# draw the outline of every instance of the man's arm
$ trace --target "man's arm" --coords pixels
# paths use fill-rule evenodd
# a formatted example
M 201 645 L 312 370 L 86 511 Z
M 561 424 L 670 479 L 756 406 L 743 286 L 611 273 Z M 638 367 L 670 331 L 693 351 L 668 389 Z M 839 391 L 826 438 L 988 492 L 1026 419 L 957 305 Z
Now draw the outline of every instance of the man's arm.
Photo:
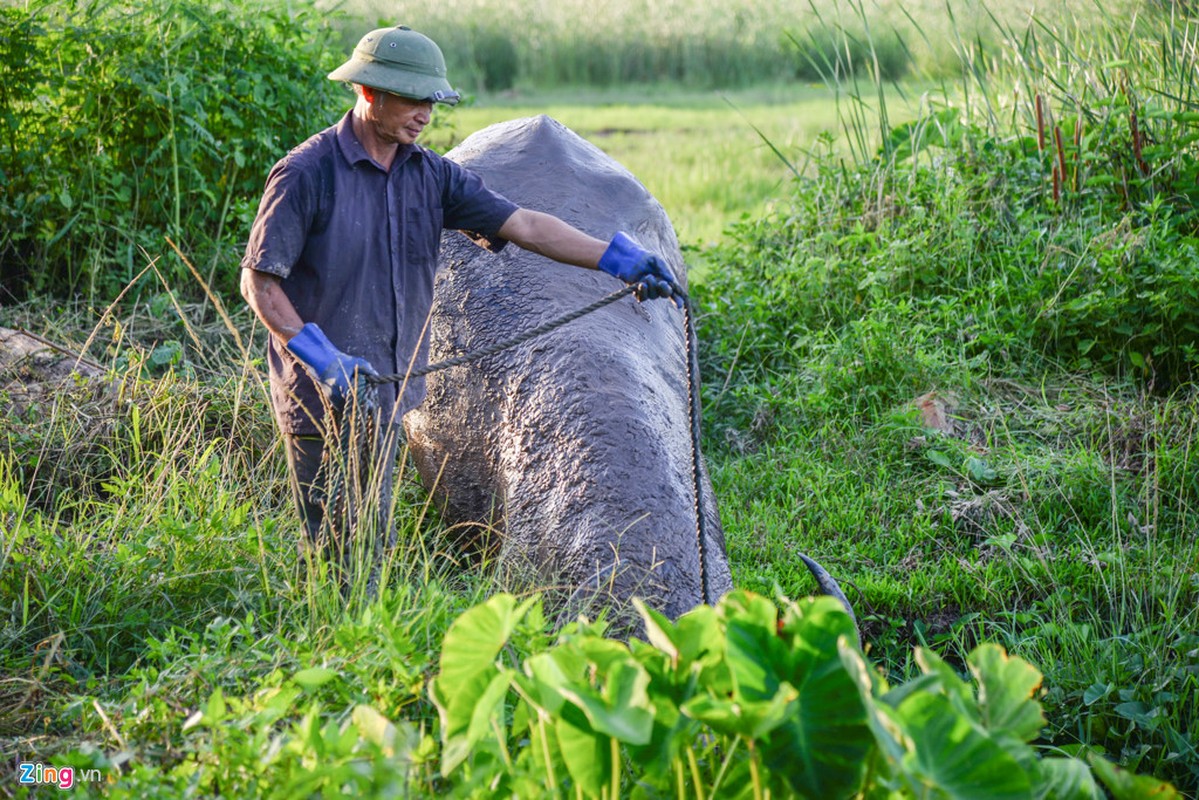
M 272 274 L 252 269 L 242 269 L 240 286 L 242 295 L 256 315 L 271 332 L 287 342 L 300 332 L 304 324 L 290 300 L 284 292 L 279 278 Z
M 378 375 L 368 360 L 346 354 L 337 349 L 316 324 L 304 323 L 283 290 L 279 278 L 272 274 L 251 269 L 242 269 L 241 293 L 257 316 L 270 331 L 284 341 L 289 352 L 310 368 L 318 381 L 328 387 L 330 398 L 336 408 L 341 408 L 352 389 L 364 375 Z
M 522 248 L 560 262 L 595 270 L 608 245 L 605 241 L 594 238 L 552 215 L 522 208 L 514 212 L 497 232 L 500 236 Z

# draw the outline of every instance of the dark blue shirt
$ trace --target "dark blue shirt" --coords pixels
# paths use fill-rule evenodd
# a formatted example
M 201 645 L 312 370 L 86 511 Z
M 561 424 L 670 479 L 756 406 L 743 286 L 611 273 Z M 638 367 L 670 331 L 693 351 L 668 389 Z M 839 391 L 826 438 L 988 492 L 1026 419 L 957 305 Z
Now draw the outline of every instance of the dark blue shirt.
M 285 156 L 271 171 L 241 266 L 280 276 L 283 289 L 303 321 L 318 324 L 338 350 L 367 359 L 380 373 L 405 373 L 415 352 L 415 368 L 425 365 L 427 343 L 422 335 L 431 305 L 442 228 L 462 230 L 486 248 L 498 252 L 505 244 L 497 232 L 518 206 L 486 188 L 478 175 L 418 145 L 401 146 L 389 172 L 372 159 L 354 134 L 349 113 L 338 124 L 320 132 Z M 285 342 L 271 335 L 268 346 L 272 403 L 282 432 L 310 436 L 321 431 L 322 411 L 320 392 L 304 366 L 285 349 Z M 419 403 L 424 393 L 424 379 L 409 380 L 395 419 Z M 386 414 L 396 405 L 396 386 L 381 386 L 380 399 Z

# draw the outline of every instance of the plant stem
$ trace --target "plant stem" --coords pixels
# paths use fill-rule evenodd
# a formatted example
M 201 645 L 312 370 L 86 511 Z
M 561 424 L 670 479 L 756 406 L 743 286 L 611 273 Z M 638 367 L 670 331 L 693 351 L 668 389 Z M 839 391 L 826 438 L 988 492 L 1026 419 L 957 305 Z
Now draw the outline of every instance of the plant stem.
M 540 710 L 533 707 L 538 716 L 538 723 L 539 737 L 541 741 L 542 753 L 545 761 L 547 777 L 549 783 L 549 787 L 554 796 L 557 797 L 559 791 L 553 764 L 549 748 L 548 737 L 548 733 L 546 729 L 545 720 Z
M 501 756 L 506 768 L 511 772 L 513 767 L 511 756 L 508 750 L 505 738 L 505 731 L 494 716 L 491 722 L 499 747 Z
M 734 739 L 721 765 L 721 767 L 711 788 L 714 797 L 715 796 L 731 763 L 733 757 L 742 738 L 738 735 Z
M 689 746 L 687 750 L 688 761 L 694 785 L 697 800 L 705 800 L 702 782 L 697 762 L 693 748 Z
M 614 737 L 610 737 L 610 749 L 612 762 L 611 795 L 612 800 L 617 800 L 620 796 L 621 772 L 620 747 L 618 740 Z
M 757 761 L 757 754 L 753 739 L 746 742 L 749 752 L 749 764 L 755 800 L 763 800 L 761 781 Z

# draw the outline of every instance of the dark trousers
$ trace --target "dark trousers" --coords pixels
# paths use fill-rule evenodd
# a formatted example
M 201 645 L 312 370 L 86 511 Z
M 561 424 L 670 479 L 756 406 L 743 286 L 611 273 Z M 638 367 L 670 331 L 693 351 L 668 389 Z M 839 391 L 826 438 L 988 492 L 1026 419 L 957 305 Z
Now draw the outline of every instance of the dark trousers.
M 293 495 L 305 532 L 301 548 L 302 554 L 321 557 L 341 569 L 344 578 L 355 564 L 364 565 L 373 571 L 380 562 L 384 548 L 395 544 L 392 508 L 394 471 L 401 430 L 399 426 L 372 421 L 358 426 L 357 434 L 348 435 L 344 426 L 325 437 L 284 434 L 284 440 Z

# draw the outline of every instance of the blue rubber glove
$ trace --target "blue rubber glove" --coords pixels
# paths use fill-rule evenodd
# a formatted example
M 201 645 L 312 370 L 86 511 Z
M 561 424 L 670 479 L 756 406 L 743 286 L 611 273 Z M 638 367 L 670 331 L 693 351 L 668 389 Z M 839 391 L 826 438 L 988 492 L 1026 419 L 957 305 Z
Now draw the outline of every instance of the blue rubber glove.
M 613 238 L 598 264 L 600 269 L 630 284 L 639 284 L 637 295 L 639 300 L 671 297 L 677 284 L 669 266 L 659 257 L 642 248 L 625 233 L 619 231 Z M 675 296 L 676 305 L 681 307 L 682 299 Z
M 376 371 L 367 360 L 346 354 L 338 350 L 315 323 L 306 323 L 300 331 L 287 342 L 286 348 L 310 369 L 321 383 L 328 388 L 330 399 L 336 409 L 343 407 L 352 387 L 366 375 L 378 375 Z

